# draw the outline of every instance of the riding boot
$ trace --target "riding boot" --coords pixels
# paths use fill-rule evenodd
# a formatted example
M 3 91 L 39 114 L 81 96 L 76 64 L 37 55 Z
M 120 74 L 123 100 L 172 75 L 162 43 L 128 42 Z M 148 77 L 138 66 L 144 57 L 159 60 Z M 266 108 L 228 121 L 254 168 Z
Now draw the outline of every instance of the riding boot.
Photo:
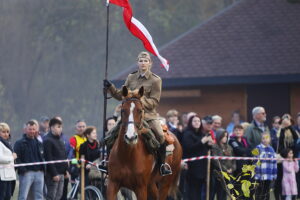
M 172 174 L 172 171 L 170 165 L 167 163 L 165 163 L 166 155 L 166 145 L 164 142 L 160 147 L 158 151 L 158 162 L 159 170 L 161 175 L 164 176 Z

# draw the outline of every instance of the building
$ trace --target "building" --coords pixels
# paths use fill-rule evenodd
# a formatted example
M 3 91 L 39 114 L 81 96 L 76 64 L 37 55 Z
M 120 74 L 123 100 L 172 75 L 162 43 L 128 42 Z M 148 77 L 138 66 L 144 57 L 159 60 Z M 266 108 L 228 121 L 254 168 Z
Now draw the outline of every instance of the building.
M 251 111 L 254 106 L 260 105 L 265 107 L 270 120 L 272 116 L 290 112 L 294 117 L 300 110 L 300 13 L 300 4 L 290 3 L 286 0 L 268 0 L 258 1 L 242 0 L 237 2 L 212 18 L 180 36 L 160 49 L 160 53 L 169 60 L 171 66 L 169 73 L 159 68 L 159 61 L 155 59 L 152 71 L 160 76 L 163 81 L 163 91 L 159 109 L 160 114 L 164 115 L 170 108 L 175 108 L 181 112 L 195 111 L 202 116 L 209 114 L 218 114 L 224 117 L 224 125 L 230 121 L 230 116 L 233 111 L 239 111 L 245 120 L 252 120 Z M 114 78 L 114 82 L 119 86 L 123 84 L 129 72 L 136 70 L 136 66 L 132 66 Z

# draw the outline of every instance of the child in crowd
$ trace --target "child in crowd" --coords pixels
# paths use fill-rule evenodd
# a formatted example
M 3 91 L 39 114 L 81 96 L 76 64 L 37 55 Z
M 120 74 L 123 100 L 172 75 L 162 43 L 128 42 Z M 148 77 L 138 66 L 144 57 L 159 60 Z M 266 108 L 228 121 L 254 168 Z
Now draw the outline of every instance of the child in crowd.
M 283 157 L 288 159 L 283 161 L 283 169 L 282 188 L 282 194 L 285 198 L 283 199 L 288 200 L 297 199 L 297 193 L 298 195 L 297 189 L 296 174 L 299 170 L 298 160 L 294 160 L 294 156 L 293 151 L 292 149 L 285 149 L 283 153 Z
M 233 129 L 233 133 L 231 137 L 230 138 L 229 143 L 230 145 L 233 149 L 234 156 L 243 157 L 251 156 L 251 151 L 247 142 L 246 138 L 242 136 L 244 136 L 244 130 L 243 126 L 238 124 L 239 125 L 235 125 Z M 237 168 L 234 174 L 235 175 L 239 175 L 242 171 L 243 164 L 244 165 L 249 164 L 249 161 L 245 160 L 237 160 L 236 162 L 236 166 Z
M 218 129 L 216 132 L 216 144 L 213 145 L 212 150 L 212 155 L 215 156 L 233 156 L 233 151 L 230 145 L 228 145 L 228 139 L 229 135 L 227 131 L 223 129 Z M 218 179 L 215 173 L 212 173 L 211 182 L 211 189 L 210 194 L 211 192 L 210 199 L 213 200 L 215 195 L 216 193 L 217 195 L 217 200 L 226 200 L 227 196 L 226 191 L 222 183 L 222 182 L 223 181 Z M 222 171 L 226 172 L 232 175 L 236 168 L 236 164 L 235 160 L 212 160 L 213 168 L 214 169 L 218 171 Z
M 270 196 L 270 188 L 271 182 L 275 180 L 277 176 L 277 162 L 275 159 L 273 160 L 264 160 L 264 158 L 272 158 L 276 158 L 276 154 L 273 148 L 270 144 L 271 142 L 271 138 L 269 133 L 265 132 L 262 135 L 262 139 L 261 144 L 260 144 L 255 148 L 259 151 L 259 155 L 257 157 L 261 159 L 257 163 L 257 165 L 255 169 L 255 179 L 258 183 L 259 184 L 255 195 L 256 199 L 263 200 L 269 200 Z

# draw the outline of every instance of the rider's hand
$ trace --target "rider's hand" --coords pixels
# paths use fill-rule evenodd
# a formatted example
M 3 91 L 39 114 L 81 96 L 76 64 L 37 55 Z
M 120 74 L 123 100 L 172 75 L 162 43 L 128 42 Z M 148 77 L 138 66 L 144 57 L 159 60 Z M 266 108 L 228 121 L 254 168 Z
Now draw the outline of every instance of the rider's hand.
M 104 88 L 108 89 L 112 84 L 111 82 L 106 79 L 104 79 L 103 82 Z

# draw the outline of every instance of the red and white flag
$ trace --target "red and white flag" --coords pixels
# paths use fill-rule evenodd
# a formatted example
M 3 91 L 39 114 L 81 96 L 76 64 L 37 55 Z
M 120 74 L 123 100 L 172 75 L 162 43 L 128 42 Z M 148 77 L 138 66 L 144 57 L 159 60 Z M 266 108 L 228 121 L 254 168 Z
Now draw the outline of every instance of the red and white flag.
M 108 3 L 111 3 L 121 7 L 123 7 L 123 14 L 124 22 L 131 33 L 142 41 L 145 48 L 146 49 L 154 55 L 158 57 L 158 58 L 161 62 L 162 65 L 168 72 L 169 68 L 169 64 L 167 60 L 160 55 L 153 41 L 152 37 L 148 31 L 142 23 L 135 18 L 133 16 L 131 5 L 130 6 L 129 0 L 109 0 Z

